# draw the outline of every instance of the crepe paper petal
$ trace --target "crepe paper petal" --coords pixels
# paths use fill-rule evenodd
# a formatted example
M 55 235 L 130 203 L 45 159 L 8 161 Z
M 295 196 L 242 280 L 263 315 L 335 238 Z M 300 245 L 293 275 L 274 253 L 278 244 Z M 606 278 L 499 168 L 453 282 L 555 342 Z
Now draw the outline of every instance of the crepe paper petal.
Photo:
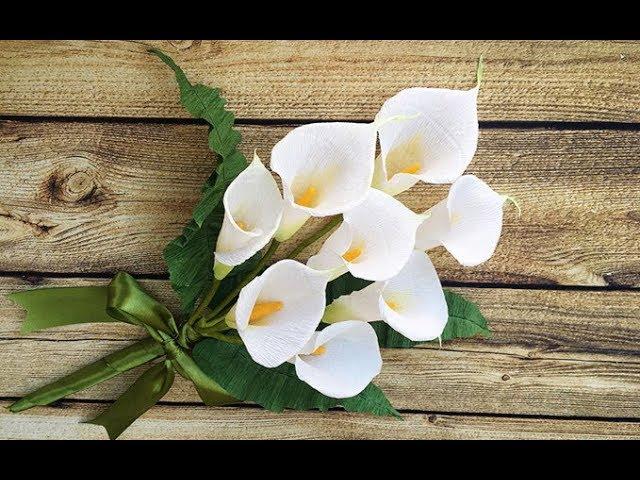
M 307 262 L 307 266 L 325 273 L 330 281 L 340 276 L 348 271 L 347 265 L 341 255 L 348 250 L 352 242 L 353 234 L 351 227 L 344 220 L 339 226 L 325 241 L 318 253 L 310 257 Z
M 374 330 L 369 324 L 356 320 L 350 320 L 328 326 L 315 336 L 312 350 L 308 348 L 297 356 L 295 360 L 296 373 L 300 379 L 324 395 L 334 398 L 348 398 L 358 394 L 381 372 L 382 362 L 377 337 Z
M 376 189 L 370 189 L 366 199 L 356 207 L 344 213 L 344 223 L 325 242 L 317 255 L 311 257 L 307 263 L 310 267 L 321 270 L 343 271 L 345 268 L 358 278 L 375 281 L 385 280 L 397 274 L 405 264 L 414 248 L 416 231 L 423 219 L 394 198 Z
M 284 204 L 285 204 L 281 223 L 275 235 L 275 239 L 280 242 L 284 242 L 293 236 L 306 222 L 311 216 L 306 210 L 297 208 L 291 203 L 285 200 Z
M 462 174 L 474 156 L 477 146 L 479 132 L 477 110 L 478 86 L 469 90 L 456 90 L 433 88 L 411 88 L 403 90 L 385 102 L 376 117 L 376 122 L 381 123 L 379 134 L 381 149 L 380 157 L 376 164 L 376 169 L 374 186 L 390 194 L 395 195 L 409 188 L 419 180 L 429 183 L 451 183 Z M 383 119 L 398 116 L 404 117 L 395 121 L 381 122 Z
M 225 192 L 223 200 L 225 211 L 223 223 L 217 241 L 215 256 L 215 265 L 216 278 L 220 279 L 224 277 L 232 267 L 243 263 L 267 245 L 279 226 L 282 217 L 284 204 L 275 180 L 256 154 L 254 154 L 254 159 L 250 165 L 234 179 Z
M 227 319 L 227 323 L 234 325 L 253 360 L 264 367 L 273 368 L 283 363 L 298 353 L 311 338 L 322 317 L 325 305 L 326 275 L 293 260 L 286 259 L 273 264 L 241 290 L 238 300 Z
M 426 253 L 415 250 L 406 265 L 400 273 L 385 283 L 379 298 L 379 306 L 382 319 L 395 330 L 411 340 L 416 341 L 427 341 L 440 337 L 447 323 L 448 317 L 448 308 L 443 290 L 435 268 Z
M 385 282 L 376 282 L 364 288 L 338 298 L 326 307 L 322 322 L 333 323 L 349 320 L 359 320 L 367 322 L 382 320 L 398 332 L 413 341 L 427 341 L 440 337 L 447 323 L 448 317 L 448 309 L 444 293 L 436 271 L 427 254 L 418 250 L 414 250 L 404 268 L 395 276 Z
M 341 296 L 326 307 L 322 320 L 325 323 L 334 323 L 352 319 L 368 322 L 382 320 L 382 316 L 379 306 L 379 302 L 384 284 L 383 282 L 375 282 L 360 290 L 355 291 L 350 294 Z
M 320 217 L 340 214 L 363 201 L 371 184 L 373 173 L 377 130 L 373 124 L 365 124 L 340 122 L 310 124 L 295 128 L 276 144 L 272 151 L 271 162 L 271 169 L 281 177 L 285 202 L 290 208 L 286 208 L 281 227 L 275 237 L 280 241 L 288 239 L 306 220 L 309 216 Z
M 447 198 L 436 205 L 431 211 L 431 216 L 425 220 L 418 230 L 416 238 L 416 248 L 423 251 L 441 244 L 464 266 L 476 266 L 489 259 L 495 251 L 502 229 L 504 197 L 495 192 L 483 181 L 472 175 L 464 175 L 452 185 Z

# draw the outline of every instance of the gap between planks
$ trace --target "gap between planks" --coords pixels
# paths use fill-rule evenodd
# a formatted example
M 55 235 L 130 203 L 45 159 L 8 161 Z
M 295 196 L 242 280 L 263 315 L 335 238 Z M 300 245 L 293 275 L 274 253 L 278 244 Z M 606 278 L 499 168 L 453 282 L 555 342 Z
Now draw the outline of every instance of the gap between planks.
M 0 114 L 147 117 L 188 117 L 180 105 L 173 74 L 159 59 L 147 53 L 149 46 L 158 47 L 171 55 L 192 81 L 219 87 L 229 102 L 229 108 L 242 118 L 329 118 L 372 119 L 384 100 L 406 87 L 470 88 L 474 86 L 476 65 L 479 55 L 484 53 L 485 71 L 479 97 L 479 116 L 484 120 L 618 121 L 633 122 L 640 120 L 638 88 L 640 43 L 627 41 L 519 41 L 145 41 L 44 41 L 0 42 L 0 72 L 4 79 L 0 87 Z
M 209 176 L 215 161 L 206 144 L 207 127 L 198 125 L 165 125 L 77 123 L 26 123 L 8 121 L 0 122 L 0 268 L 4 272 L 42 271 L 51 273 L 77 271 L 87 274 L 107 274 L 119 269 L 159 279 L 167 270 L 161 254 L 165 244 L 179 234 L 199 196 L 200 184 Z M 481 130 L 478 152 L 468 171 L 481 177 L 498 191 L 517 197 L 523 205 L 523 215 L 517 218 L 514 208 L 506 208 L 503 235 L 493 258 L 472 270 L 461 267 L 441 248 L 429 252 L 442 279 L 453 284 L 610 287 L 631 289 L 640 286 L 640 191 L 636 181 L 640 166 L 640 134 L 632 130 L 580 130 Z M 242 126 L 243 151 L 267 152 L 290 128 L 284 126 Z M 422 211 L 447 195 L 447 185 L 419 185 L 398 197 L 416 211 Z M 322 223 L 319 219 L 306 225 L 297 237 L 302 237 Z M 303 261 L 313 250 L 308 248 L 299 258 Z
M 575 438 L 626 439 L 640 438 L 640 428 L 637 422 L 620 419 L 602 420 L 598 419 L 556 418 L 454 414 L 435 412 L 403 413 L 403 421 L 340 411 L 320 412 L 304 412 L 288 411 L 276 413 L 249 406 L 214 408 L 202 406 L 158 404 L 134 422 L 120 439 L 179 438 L 227 438 L 231 439 L 252 438 L 273 439 L 278 438 L 391 439 L 507 439 Z M 18 414 L 0 411 L 0 438 L 62 438 L 106 439 L 106 432 L 99 426 L 82 423 L 98 413 L 101 406 L 91 403 L 63 402 L 57 407 L 40 407 Z M 6 406 L 6 402 L 0 402 L 0 406 Z
M 556 121 L 499 120 L 495 121 L 479 121 L 479 128 L 489 130 L 511 129 L 534 130 L 609 130 L 636 131 L 640 130 L 640 122 L 590 121 Z M 194 118 L 157 118 L 135 117 L 65 116 L 65 115 L 49 117 L 45 116 L 0 115 L 0 122 L 9 121 L 28 123 L 84 123 L 166 125 L 197 125 L 204 126 L 208 125 L 205 120 Z M 373 121 L 370 119 L 350 119 L 346 118 L 316 119 L 275 118 L 271 119 L 251 118 L 236 118 L 234 123 L 239 126 L 286 126 L 292 128 L 311 123 L 347 122 L 366 123 Z

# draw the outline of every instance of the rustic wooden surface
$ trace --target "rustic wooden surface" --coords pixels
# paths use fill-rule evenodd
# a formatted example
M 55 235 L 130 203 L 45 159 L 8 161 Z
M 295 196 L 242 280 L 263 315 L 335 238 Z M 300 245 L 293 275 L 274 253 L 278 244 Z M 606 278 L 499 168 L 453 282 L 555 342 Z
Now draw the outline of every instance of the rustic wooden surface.
M 163 402 L 139 419 L 122 438 L 640 438 L 640 257 L 640 42 L 125 42 L 4 42 L 0 43 L 0 366 L 0 400 L 3 406 L 41 384 L 142 337 L 138 328 L 121 324 L 76 326 L 25 335 L 18 334 L 24 313 L 4 295 L 28 287 L 102 284 L 118 268 L 139 275 L 148 289 L 175 310 L 177 301 L 169 286 L 160 251 L 180 231 L 215 160 L 206 145 L 206 126 L 185 117 L 171 73 L 145 52 L 148 46 L 158 46 L 172 54 L 194 80 L 221 87 L 240 120 L 245 154 L 256 148 L 266 161 L 272 145 L 299 122 L 317 119 L 371 120 L 383 100 L 405 86 L 471 87 L 477 55 L 484 53 L 487 67 L 479 99 L 481 135 L 477 154 L 469 169 L 501 192 L 517 197 L 523 208 L 522 217 L 507 209 L 503 236 L 493 259 L 478 267 L 464 270 L 441 248 L 431 255 L 445 283 L 479 304 L 495 333 L 491 338 L 461 340 L 409 350 L 384 350 L 384 369 L 377 381 L 406 418 L 403 422 L 341 412 L 272 414 L 250 405 L 216 409 L 199 406 L 193 386 L 178 380 Z M 0 438 L 106 438 L 100 427 L 79 424 L 113 400 L 131 381 L 136 371 L 79 393 L 56 405 L 13 415 L 0 408 Z M 420 185 L 400 197 L 418 212 L 446 195 L 447 187 Z

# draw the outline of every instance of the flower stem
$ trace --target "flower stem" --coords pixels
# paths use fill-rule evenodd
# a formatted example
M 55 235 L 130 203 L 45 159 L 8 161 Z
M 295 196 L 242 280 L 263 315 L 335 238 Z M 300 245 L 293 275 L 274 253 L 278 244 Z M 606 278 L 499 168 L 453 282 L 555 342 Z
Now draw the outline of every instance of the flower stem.
M 231 292 L 210 312 L 203 318 L 202 327 L 207 328 L 221 322 L 224 318 L 220 319 L 220 314 L 230 302 L 234 300 L 241 290 L 258 275 L 273 255 L 280 244 L 280 242 L 273 240 L 268 249 L 257 265 L 237 287 Z M 322 227 L 301 241 L 285 258 L 293 259 L 303 251 L 306 247 L 310 246 L 329 232 L 342 221 L 342 215 L 336 215 Z M 208 322 L 213 319 L 213 323 Z
M 211 286 L 205 296 L 200 303 L 197 308 L 192 314 L 187 321 L 187 325 L 191 325 L 200 317 L 201 317 L 204 311 L 207 307 L 215 295 L 220 285 L 220 280 L 214 278 Z
M 256 277 L 264 267 L 273 255 L 281 243 L 274 239 L 271 243 L 268 249 L 264 255 L 253 270 L 247 275 L 244 280 L 233 289 L 213 310 L 207 317 L 215 317 L 239 294 L 240 290 Z
M 342 221 L 342 215 L 337 215 L 332 217 L 330 221 L 322 227 L 303 240 L 288 254 L 286 258 L 294 259 L 307 247 L 311 245 L 321 238 L 330 231 Z

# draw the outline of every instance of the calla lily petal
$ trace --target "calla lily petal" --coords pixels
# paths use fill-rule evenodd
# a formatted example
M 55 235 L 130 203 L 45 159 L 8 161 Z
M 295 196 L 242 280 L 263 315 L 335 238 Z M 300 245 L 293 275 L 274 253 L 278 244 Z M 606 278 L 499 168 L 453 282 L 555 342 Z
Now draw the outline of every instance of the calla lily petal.
M 275 145 L 272 151 L 271 162 L 271 169 L 281 176 L 285 201 L 287 205 L 281 227 L 276 236 L 279 241 L 283 241 L 290 237 L 304 222 L 310 216 L 322 217 L 342 213 L 363 201 L 371 184 L 373 173 L 377 130 L 373 124 L 364 124 L 340 122 L 308 124 L 294 129 Z
M 479 133 L 477 111 L 478 86 L 469 90 L 456 90 L 432 88 L 410 88 L 402 91 L 384 103 L 376 118 L 376 122 L 380 124 L 379 131 L 381 150 L 380 158 L 377 163 L 374 186 L 393 195 L 408 189 L 419 180 L 429 183 L 451 183 L 462 174 L 471 161 L 476 150 Z M 384 118 L 400 117 L 400 119 L 385 122 Z
M 384 321 L 401 334 L 413 341 L 428 341 L 439 337 L 444 329 L 448 319 L 448 308 L 442 287 L 436 271 L 427 254 L 416 250 L 400 273 L 385 283 L 379 298 L 379 307 Z
M 222 226 L 217 241 L 215 255 L 216 271 L 221 273 L 215 276 L 220 279 L 224 276 L 222 272 L 229 271 L 231 267 L 242 264 L 265 246 L 273 236 L 278 227 L 282 217 L 284 204 L 275 180 L 260 160 L 256 154 L 252 163 L 233 180 L 225 192 L 223 199 L 225 214 Z
M 265 270 L 263 274 L 253 280 L 241 290 L 237 303 L 232 311 L 233 318 L 228 318 L 227 322 L 235 325 L 241 338 L 253 360 L 261 365 L 270 368 L 276 367 L 294 356 L 306 345 L 318 325 L 323 314 L 325 303 L 326 275 L 293 260 L 281 260 Z
M 310 257 L 306 264 L 313 269 L 325 272 L 328 276 L 330 281 L 340 276 L 348 271 L 347 264 L 341 255 L 347 251 L 352 243 L 353 235 L 353 231 L 349 224 L 343 221 L 340 225 L 325 241 L 323 245 L 317 254 Z
M 342 265 L 356 277 L 375 281 L 386 280 L 399 272 L 407 261 L 414 247 L 416 231 L 423 219 L 394 198 L 376 189 L 370 189 L 366 199 L 343 215 L 344 223 L 325 242 L 317 255 L 310 258 L 307 264 L 313 268 L 325 270 L 339 269 Z
M 476 266 L 487 260 L 493 255 L 502 230 L 504 197 L 495 192 L 484 182 L 473 175 L 464 175 L 452 185 L 447 199 L 440 202 L 431 210 L 431 216 L 425 220 L 418 230 L 416 241 L 416 249 L 424 250 L 441 244 L 464 266 Z
M 339 297 L 326 307 L 322 320 L 325 323 L 334 323 L 352 319 L 368 322 L 382 320 L 382 316 L 379 306 L 379 301 L 384 283 L 382 282 L 375 282 L 360 290 Z
M 355 320 L 351 320 L 331 325 L 315 335 L 312 345 L 313 349 L 307 348 L 296 357 L 295 362 L 296 372 L 299 378 L 324 395 L 334 398 L 349 398 L 358 394 L 381 372 L 382 362 L 376 334 L 372 327 L 367 323 Z
M 425 341 L 434 339 L 440 336 L 448 320 L 448 306 L 436 270 L 425 252 L 414 250 L 406 264 L 399 274 L 384 282 L 376 282 L 362 289 L 335 299 L 326 309 L 322 320 L 326 323 L 334 323 L 352 319 L 368 322 L 382 320 L 389 324 L 392 328 L 413 341 Z

